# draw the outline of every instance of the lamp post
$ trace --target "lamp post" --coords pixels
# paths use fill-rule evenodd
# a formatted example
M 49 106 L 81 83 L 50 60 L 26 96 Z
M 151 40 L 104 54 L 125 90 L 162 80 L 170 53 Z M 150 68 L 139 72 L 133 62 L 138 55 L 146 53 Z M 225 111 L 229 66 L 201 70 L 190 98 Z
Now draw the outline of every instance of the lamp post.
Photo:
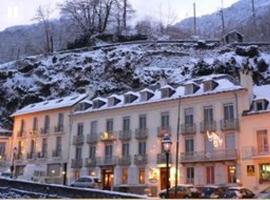
M 171 148 L 172 142 L 170 137 L 167 133 L 163 138 L 162 143 L 163 147 L 166 157 L 166 171 L 167 175 L 166 184 L 166 198 L 169 198 L 169 175 L 170 177 L 169 168 L 169 154 L 171 150 Z
M 17 152 L 17 147 L 14 147 L 13 150 L 12 164 L 11 168 L 10 172 L 11 170 L 11 175 L 13 179 L 15 176 L 15 160 Z

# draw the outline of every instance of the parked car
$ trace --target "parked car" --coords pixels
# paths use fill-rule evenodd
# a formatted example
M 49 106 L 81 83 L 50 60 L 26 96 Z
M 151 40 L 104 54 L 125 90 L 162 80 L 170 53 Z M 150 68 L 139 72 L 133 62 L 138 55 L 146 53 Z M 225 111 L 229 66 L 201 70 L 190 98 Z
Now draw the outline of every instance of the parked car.
M 223 187 L 221 187 L 214 185 L 205 185 L 207 186 L 197 187 L 201 194 L 201 198 L 206 198 L 215 199 L 222 198 L 224 196 L 225 190 Z
M 88 176 L 83 176 L 85 177 L 81 177 L 72 183 L 70 186 L 75 187 L 90 188 L 99 188 L 100 184 L 100 179 L 96 177 Z
M 257 198 L 260 199 L 270 199 L 270 186 L 266 188 L 257 195 Z
M 0 177 L 8 178 L 12 178 L 12 176 L 11 172 L 1 172 L 0 175 Z
M 177 188 L 177 196 L 175 196 L 175 187 L 170 188 L 169 191 L 169 197 L 167 198 L 200 198 L 200 193 L 198 189 L 192 185 L 186 185 L 182 184 L 184 185 L 178 185 Z M 166 190 L 162 190 L 159 194 L 159 197 L 162 198 L 166 198 Z
M 255 194 L 250 190 L 246 188 L 242 187 L 229 187 L 225 193 L 223 197 L 224 198 L 246 198 L 244 199 L 250 198 L 254 198 L 255 196 Z

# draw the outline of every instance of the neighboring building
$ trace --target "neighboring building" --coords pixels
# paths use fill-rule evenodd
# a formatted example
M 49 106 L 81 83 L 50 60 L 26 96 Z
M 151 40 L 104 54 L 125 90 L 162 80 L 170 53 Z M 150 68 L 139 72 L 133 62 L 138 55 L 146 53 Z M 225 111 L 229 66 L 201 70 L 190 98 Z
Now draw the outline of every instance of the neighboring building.
M 228 75 L 214 75 L 191 80 L 178 85 L 162 85 L 150 87 L 139 91 L 131 91 L 124 94 L 98 98 L 83 101 L 76 106 L 76 111 L 73 115 L 72 134 L 72 146 L 70 150 L 70 166 L 68 173 L 71 182 L 82 175 L 93 175 L 101 177 L 103 189 L 116 189 L 144 193 L 145 189 L 151 190 L 152 195 L 165 188 L 166 178 L 165 157 L 161 142 L 163 136 L 167 133 L 171 135 L 173 143 L 170 160 L 170 180 L 172 185 L 174 184 L 175 168 L 175 152 L 177 128 L 178 105 L 180 101 L 180 135 L 180 152 L 179 183 L 208 184 L 214 184 L 235 183 L 240 180 L 240 168 L 238 147 L 240 142 L 239 137 L 239 118 L 244 110 L 249 108 L 252 85 L 252 79 L 250 74 L 241 73 L 241 85 Z
M 270 181 L 270 150 L 269 146 L 270 138 L 270 85 L 266 85 L 262 86 L 254 86 L 254 98 L 251 105 L 250 109 L 244 113 L 241 122 L 241 131 L 240 138 L 241 142 L 239 147 L 241 151 L 241 182 L 245 186 L 251 189 L 256 191 L 260 191 L 268 186 Z
M 244 36 L 239 32 L 235 30 L 229 32 L 223 37 L 223 41 L 227 44 L 234 43 L 242 43 L 244 40 Z
M 58 183 L 62 184 L 66 182 L 67 178 L 67 166 L 70 147 L 70 132 L 71 120 L 70 115 L 72 114 L 74 105 L 75 105 L 86 97 L 86 95 L 78 95 L 52 100 L 46 101 L 29 105 L 19 110 L 12 115 L 14 118 L 14 124 L 12 142 L 13 146 L 11 152 L 13 152 L 16 147 L 15 156 L 15 177 L 21 176 L 22 178 L 29 179 L 41 182 L 52 183 Z
M 11 139 L 12 131 L 5 129 L 4 129 L 0 127 L 0 172 L 10 171 L 10 166 L 11 162 L 9 153 L 11 152 L 10 147 L 11 149 Z

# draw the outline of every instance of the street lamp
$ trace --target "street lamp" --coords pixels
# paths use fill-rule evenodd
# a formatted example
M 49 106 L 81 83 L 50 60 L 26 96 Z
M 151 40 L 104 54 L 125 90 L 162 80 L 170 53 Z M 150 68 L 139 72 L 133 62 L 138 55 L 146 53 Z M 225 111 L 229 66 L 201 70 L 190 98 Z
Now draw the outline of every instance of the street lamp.
M 16 177 L 15 176 L 14 172 L 15 174 L 15 160 L 17 152 L 17 147 L 14 147 L 13 151 L 12 164 L 12 165 L 10 169 L 12 178 Z
M 163 138 L 162 142 L 164 153 L 165 151 L 166 159 L 166 171 L 167 175 L 166 186 L 166 197 L 169 198 L 169 175 L 170 177 L 169 170 L 169 154 L 171 150 L 171 148 L 172 142 L 170 137 L 167 133 Z

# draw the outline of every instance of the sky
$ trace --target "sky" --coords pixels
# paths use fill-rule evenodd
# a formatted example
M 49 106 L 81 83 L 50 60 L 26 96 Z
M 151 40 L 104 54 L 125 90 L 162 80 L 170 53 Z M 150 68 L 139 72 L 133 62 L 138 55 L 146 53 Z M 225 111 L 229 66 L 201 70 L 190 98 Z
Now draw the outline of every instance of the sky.
M 199 16 L 211 13 L 221 8 L 221 2 L 222 0 L 129 0 L 136 11 L 136 19 L 147 17 L 151 17 L 158 20 L 162 20 L 166 23 L 172 23 L 177 22 L 185 18 L 193 15 L 193 2 L 195 1 L 197 6 L 197 15 Z M 8 27 L 16 25 L 21 25 L 34 23 L 33 19 L 35 15 L 36 11 L 39 6 L 49 6 L 54 12 L 53 18 L 59 16 L 59 10 L 57 9 L 57 5 L 65 0 L 0 0 L 0 31 Z M 224 3 L 224 7 L 228 7 L 239 0 L 223 0 Z

